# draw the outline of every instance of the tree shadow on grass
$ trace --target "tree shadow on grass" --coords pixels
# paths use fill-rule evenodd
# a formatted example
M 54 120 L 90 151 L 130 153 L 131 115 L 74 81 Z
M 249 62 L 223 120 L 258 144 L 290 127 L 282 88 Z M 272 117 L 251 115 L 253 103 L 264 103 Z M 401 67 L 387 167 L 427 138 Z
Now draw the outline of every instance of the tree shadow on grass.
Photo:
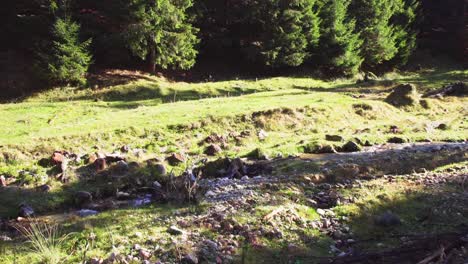
M 312 87 L 296 86 L 293 88 L 302 89 L 311 92 L 321 92 L 344 93 L 378 94 L 386 93 L 390 92 L 395 85 L 402 83 L 408 83 L 415 84 L 421 92 L 426 92 L 435 89 L 441 88 L 445 85 L 456 82 L 468 82 L 468 76 L 465 71 L 456 71 L 448 70 L 446 71 L 438 71 L 434 73 L 422 73 L 414 77 L 405 77 L 403 76 L 391 79 L 383 79 L 371 80 L 366 82 L 362 82 L 338 84 L 328 88 L 318 87 Z

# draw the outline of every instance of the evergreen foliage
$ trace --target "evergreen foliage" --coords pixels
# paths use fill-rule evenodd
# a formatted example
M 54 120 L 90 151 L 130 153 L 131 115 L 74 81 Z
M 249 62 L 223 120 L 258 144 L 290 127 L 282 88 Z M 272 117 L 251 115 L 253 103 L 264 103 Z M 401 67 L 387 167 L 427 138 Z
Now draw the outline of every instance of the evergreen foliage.
M 325 0 L 322 8 L 321 15 L 323 22 L 321 28 L 322 30 L 320 44 L 320 49 L 323 53 L 322 60 L 331 70 L 333 72 L 337 74 L 352 75 L 357 73 L 363 61 L 360 50 L 363 43 L 359 33 L 355 30 L 356 21 L 348 16 L 348 8 L 352 0 Z
M 64 19 L 58 18 L 54 24 L 53 29 L 53 34 L 54 40 L 50 54 L 46 55 L 47 67 L 49 79 L 50 80 L 55 83 L 68 84 L 66 83 L 79 84 L 83 85 L 86 81 L 85 76 L 91 63 L 92 57 L 88 50 L 91 40 L 80 42 L 79 37 L 80 26 L 76 23 L 67 18 Z
M 372 0 L 355 0 L 352 5 L 352 13 L 357 20 L 357 25 L 362 37 L 364 41 L 362 48 L 362 53 L 365 59 L 365 63 L 369 66 L 376 66 L 392 59 L 398 53 L 397 40 L 395 32 L 395 26 L 391 24 L 391 19 L 393 15 L 398 8 L 398 4 L 401 0 L 390 1 Z
M 133 0 L 129 2 L 130 18 L 130 22 L 125 33 L 127 43 L 132 52 L 142 59 L 147 59 L 150 66 L 151 71 L 154 72 L 157 65 L 164 69 L 171 67 L 185 69 L 189 69 L 195 64 L 195 60 L 198 52 L 195 47 L 198 42 L 196 35 L 197 29 L 193 27 L 188 18 L 187 9 L 193 5 L 191 0 Z
M 396 64 L 406 64 L 409 57 L 416 48 L 416 41 L 418 32 L 417 21 L 419 9 L 419 1 L 415 0 L 405 0 L 397 11 L 394 18 L 396 44 L 398 49 L 398 53 L 395 56 L 394 60 Z
M 259 18 L 263 34 L 261 35 L 259 40 L 254 42 L 261 60 L 266 66 L 298 66 L 304 63 L 304 61 L 310 57 L 312 51 L 317 46 L 320 34 L 319 28 L 320 20 L 316 8 L 316 0 L 273 0 L 271 1 L 264 1 L 252 7 L 259 12 L 254 16 Z

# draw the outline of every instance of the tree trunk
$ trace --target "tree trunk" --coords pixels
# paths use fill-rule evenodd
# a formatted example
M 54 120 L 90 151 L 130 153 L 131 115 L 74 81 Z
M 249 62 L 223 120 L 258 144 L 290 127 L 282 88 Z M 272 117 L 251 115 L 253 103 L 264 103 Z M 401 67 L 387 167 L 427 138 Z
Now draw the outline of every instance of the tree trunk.
M 156 71 L 156 62 L 155 64 L 156 58 L 156 52 L 154 48 L 151 48 L 150 51 L 148 59 L 148 64 L 150 72 L 154 74 Z

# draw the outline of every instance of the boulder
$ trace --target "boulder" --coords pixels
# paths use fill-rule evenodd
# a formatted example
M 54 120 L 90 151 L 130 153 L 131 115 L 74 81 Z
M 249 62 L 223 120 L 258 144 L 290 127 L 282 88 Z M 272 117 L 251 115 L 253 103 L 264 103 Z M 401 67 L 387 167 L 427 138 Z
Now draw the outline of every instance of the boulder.
M 51 190 L 51 186 L 46 184 L 40 186 L 38 186 L 37 189 L 42 192 L 49 192 Z
M 341 136 L 337 135 L 326 135 L 325 138 L 328 141 L 340 142 L 344 140 L 345 139 Z
M 79 191 L 75 194 L 74 199 L 75 205 L 79 207 L 86 205 L 92 202 L 93 199 L 92 194 L 86 191 Z
M 200 259 L 202 263 L 217 263 L 218 253 L 218 246 L 216 242 L 207 239 L 202 242 L 199 248 L 198 257 L 199 261 Z
M 327 144 L 309 143 L 304 146 L 304 152 L 307 153 L 318 154 L 337 153 L 333 145 Z
M 380 215 L 375 218 L 375 224 L 381 226 L 386 227 L 393 226 L 401 224 L 401 222 L 400 218 L 396 215 L 389 211 L 386 211 L 386 212 Z
M 205 150 L 205 154 L 210 156 L 214 156 L 222 151 L 221 147 L 219 145 L 215 144 L 210 144 Z
M 23 203 L 23 204 L 20 205 L 18 215 L 20 217 L 27 218 L 31 217 L 35 215 L 35 212 L 33 208 L 29 205 Z
M 407 143 L 407 140 L 405 138 L 397 137 L 392 137 L 387 140 L 388 143 L 400 144 Z
M 227 140 L 225 136 L 217 134 L 211 134 L 211 135 L 204 139 L 203 142 L 206 143 L 212 144 L 217 143 L 217 144 L 222 143 L 226 143 Z
M 167 170 L 165 166 L 159 159 L 154 159 L 154 158 L 146 161 L 147 166 L 151 173 L 157 176 L 163 176 L 167 174 Z
M 183 154 L 179 153 L 174 153 L 165 159 L 173 166 L 175 166 L 186 161 L 186 157 Z
M 270 159 L 268 155 L 266 154 L 264 150 L 260 148 L 257 148 L 255 149 L 249 153 L 247 155 L 248 158 L 259 160 L 268 160 Z
M 360 149 L 362 149 L 360 145 L 353 141 L 350 141 L 348 142 L 339 149 L 343 152 L 357 152 L 362 150 Z
M 98 170 L 98 172 L 106 169 L 107 167 L 107 162 L 105 158 L 99 158 L 94 161 L 94 165 L 96 169 L 97 172 Z
M 129 166 L 128 163 L 122 160 L 120 161 L 118 161 L 115 166 L 116 171 L 120 173 L 124 173 L 128 171 L 129 170 Z
M 443 130 L 448 130 L 449 128 L 450 127 L 446 124 L 444 123 L 439 124 L 436 128 L 436 129 Z
M 402 107 L 415 106 L 419 104 L 419 96 L 418 94 L 415 86 L 411 84 L 403 84 L 396 86 L 393 90 L 387 97 L 384 101 L 396 107 Z
M 66 157 L 65 155 L 66 153 L 62 151 L 55 151 L 52 155 L 51 159 L 54 164 L 61 164 Z

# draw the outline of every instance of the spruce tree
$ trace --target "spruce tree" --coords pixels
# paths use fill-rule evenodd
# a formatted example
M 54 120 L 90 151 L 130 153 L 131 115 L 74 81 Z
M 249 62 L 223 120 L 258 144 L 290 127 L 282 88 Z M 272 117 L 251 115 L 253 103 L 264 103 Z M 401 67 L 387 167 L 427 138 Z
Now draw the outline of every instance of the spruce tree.
M 256 16 L 260 19 L 259 23 L 262 25 L 263 33 L 260 37 L 259 41 L 255 42 L 260 59 L 268 66 L 300 66 L 310 56 L 310 52 L 318 43 L 320 33 L 319 30 L 320 20 L 315 9 L 316 0 L 274 0 L 270 1 L 263 1 L 260 8 L 255 7 L 258 12 Z
M 392 17 L 400 5 L 399 4 L 400 0 L 389 1 L 375 0 L 356 0 L 352 2 L 352 14 L 357 20 L 357 25 L 362 37 L 364 41 L 362 48 L 362 54 L 365 59 L 365 63 L 369 66 L 375 66 L 392 59 L 397 54 L 398 50 L 397 37 L 395 33 L 396 28 L 391 22 Z
M 149 64 L 151 72 L 155 72 L 156 66 L 159 66 L 164 69 L 171 67 L 186 69 L 190 68 L 194 65 L 197 54 L 195 46 L 198 42 L 196 35 L 197 29 L 194 28 L 189 21 L 187 10 L 192 4 L 192 0 L 131 0 L 129 4 L 130 18 L 130 22 L 125 33 L 127 43 L 132 52 L 142 59 L 146 59 Z
M 400 2 L 400 6 L 396 11 L 393 19 L 395 27 L 395 34 L 396 44 L 398 49 L 397 53 L 392 61 L 396 64 L 406 64 L 409 57 L 415 49 L 416 45 L 418 30 L 417 23 L 419 8 L 419 2 L 416 0 L 405 0 L 402 2 Z
M 320 12 L 322 19 L 320 46 L 322 61 L 332 72 L 337 74 L 352 75 L 357 73 L 363 61 L 360 51 L 363 42 L 359 34 L 355 30 L 356 21 L 348 16 L 348 7 L 352 0 L 325 0 Z
M 91 40 L 80 42 L 79 37 L 80 26 L 69 18 L 57 18 L 53 26 L 53 44 L 49 54 L 44 57 L 46 57 L 49 80 L 55 83 L 64 84 L 78 84 L 83 85 L 86 81 L 85 76 L 91 63 L 92 57 L 88 50 Z

